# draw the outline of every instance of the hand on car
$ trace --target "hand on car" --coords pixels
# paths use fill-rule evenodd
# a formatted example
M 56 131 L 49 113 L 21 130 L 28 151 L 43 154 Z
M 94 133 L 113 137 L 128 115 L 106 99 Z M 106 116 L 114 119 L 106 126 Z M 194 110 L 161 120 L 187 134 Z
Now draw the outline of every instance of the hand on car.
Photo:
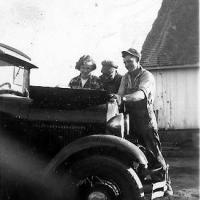
M 114 101 L 112 102 L 117 101 L 117 104 L 120 105 L 122 101 L 121 96 L 117 94 L 110 94 L 111 99 L 110 97 L 111 102 Z

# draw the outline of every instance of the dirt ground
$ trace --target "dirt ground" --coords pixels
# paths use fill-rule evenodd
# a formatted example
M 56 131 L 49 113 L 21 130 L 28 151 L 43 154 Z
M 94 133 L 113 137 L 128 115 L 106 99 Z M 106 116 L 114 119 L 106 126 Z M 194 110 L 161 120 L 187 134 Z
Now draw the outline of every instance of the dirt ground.
M 164 153 L 166 160 L 169 163 L 170 167 L 170 171 L 169 171 L 172 183 L 173 191 L 174 191 L 174 195 L 170 197 L 159 198 L 159 199 L 166 200 L 198 200 L 200 199 L 199 192 L 199 156 L 198 149 L 178 148 L 173 148 L 170 150 L 169 148 L 166 153 L 165 151 Z

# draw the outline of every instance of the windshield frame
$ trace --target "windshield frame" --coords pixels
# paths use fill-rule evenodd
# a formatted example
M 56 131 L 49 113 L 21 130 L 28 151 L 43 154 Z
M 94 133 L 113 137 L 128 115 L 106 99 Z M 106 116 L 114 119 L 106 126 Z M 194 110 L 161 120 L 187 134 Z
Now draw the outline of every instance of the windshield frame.
M 2 93 L 11 94 L 9 93 L 15 94 L 20 96 L 24 94 L 28 93 L 29 89 L 30 81 L 30 69 L 26 67 L 22 66 L 13 65 L 9 63 L 10 64 L 6 65 L 0 66 L 0 71 L 4 72 L 3 71 L 3 68 L 8 68 L 6 69 L 13 68 L 7 71 L 10 73 L 10 81 L 8 77 L 8 81 L 4 81 L 1 83 L 0 84 L 1 88 L 0 86 L 1 95 Z M 17 76 L 20 75 L 19 77 Z

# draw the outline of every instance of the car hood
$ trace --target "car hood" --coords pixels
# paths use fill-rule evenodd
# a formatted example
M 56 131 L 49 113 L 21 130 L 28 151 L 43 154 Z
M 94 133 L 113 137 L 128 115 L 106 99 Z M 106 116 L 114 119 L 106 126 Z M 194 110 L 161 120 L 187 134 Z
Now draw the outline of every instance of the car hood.
M 110 99 L 109 95 L 106 91 L 100 90 L 78 89 L 52 87 L 30 86 L 29 95 L 29 97 L 34 101 L 32 102 L 34 107 L 45 108 L 66 109 L 79 109 L 84 108 L 90 106 L 94 106 L 104 104 Z

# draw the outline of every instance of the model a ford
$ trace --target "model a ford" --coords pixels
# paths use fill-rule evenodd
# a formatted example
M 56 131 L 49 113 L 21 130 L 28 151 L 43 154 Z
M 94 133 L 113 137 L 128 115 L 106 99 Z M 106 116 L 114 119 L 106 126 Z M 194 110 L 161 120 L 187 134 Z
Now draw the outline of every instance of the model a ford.
M 166 188 L 166 176 L 161 182 L 152 182 L 151 176 L 160 173 L 160 169 L 150 169 L 148 162 L 150 153 L 138 144 L 131 143 L 127 140 L 129 133 L 129 126 L 128 115 L 123 110 L 119 112 L 118 106 L 115 100 L 105 91 L 75 89 L 52 87 L 30 86 L 30 70 L 37 67 L 30 62 L 30 58 L 25 54 L 20 51 L 6 45 L 0 43 L 0 162 L 0 195 L 2 199 L 71 199 L 94 200 L 99 199 L 106 200 L 136 200 L 148 197 L 152 199 L 163 196 Z

